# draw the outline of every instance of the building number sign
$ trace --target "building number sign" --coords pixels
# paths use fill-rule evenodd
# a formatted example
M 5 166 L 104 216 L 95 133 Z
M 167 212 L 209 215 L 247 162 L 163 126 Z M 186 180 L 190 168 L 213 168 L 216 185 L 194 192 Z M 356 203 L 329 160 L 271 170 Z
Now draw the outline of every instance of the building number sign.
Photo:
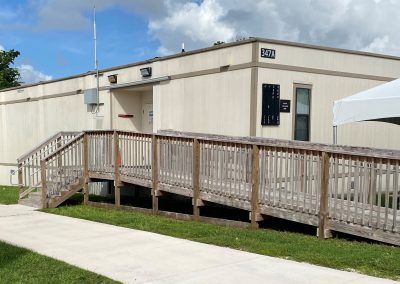
M 261 48 L 261 56 L 262 58 L 266 58 L 275 59 L 276 51 L 273 49 Z

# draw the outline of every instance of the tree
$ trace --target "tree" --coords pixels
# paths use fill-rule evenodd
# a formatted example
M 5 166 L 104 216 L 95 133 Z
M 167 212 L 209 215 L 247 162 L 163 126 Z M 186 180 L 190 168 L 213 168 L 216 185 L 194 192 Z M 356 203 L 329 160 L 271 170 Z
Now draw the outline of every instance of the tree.
M 8 51 L 0 51 L 0 89 L 3 89 L 13 87 L 20 86 L 20 81 L 19 83 L 20 75 L 18 69 L 10 66 L 14 63 L 15 58 L 19 56 L 20 52 L 13 49 L 12 49 Z

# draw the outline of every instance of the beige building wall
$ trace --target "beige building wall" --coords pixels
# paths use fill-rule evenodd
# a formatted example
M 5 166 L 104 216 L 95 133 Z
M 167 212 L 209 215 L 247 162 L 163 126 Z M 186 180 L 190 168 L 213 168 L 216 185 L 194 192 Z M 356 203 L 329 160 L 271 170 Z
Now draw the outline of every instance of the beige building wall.
M 283 67 L 297 67 L 313 69 L 316 71 L 344 72 L 356 74 L 360 74 L 374 76 L 380 76 L 392 78 L 396 78 L 400 77 L 400 60 L 392 59 L 369 54 L 360 54 L 332 49 L 326 48 L 317 49 L 318 47 L 313 48 L 272 43 L 264 43 L 260 43 L 260 48 L 276 49 L 276 58 L 272 60 L 270 59 L 258 57 L 260 62 L 271 64 L 279 64 Z
M 256 136 L 284 139 L 294 139 L 294 133 L 295 100 L 294 87 L 297 84 L 308 85 L 311 89 L 310 137 L 311 142 L 332 143 L 333 139 L 332 125 L 333 115 L 332 110 L 334 101 L 369 88 L 383 83 L 381 81 L 363 80 L 352 78 L 278 70 L 259 69 L 259 79 L 257 113 L 257 132 Z M 380 122 L 360 122 L 339 126 L 338 129 L 338 144 L 358 146 L 375 147 L 396 149 L 400 149 L 400 135 L 399 126 Z M 262 88 L 262 83 L 280 84 L 281 88 L 280 91 L 281 99 L 286 99 L 291 100 L 291 113 L 280 113 L 281 122 L 279 126 L 261 126 Z
M 153 130 L 168 128 L 191 130 L 197 129 L 204 132 L 218 132 L 230 134 L 235 132 L 234 122 L 239 125 L 237 129 L 242 136 L 247 134 L 245 123 L 240 121 L 247 118 L 248 107 L 243 115 L 237 101 L 248 94 L 246 87 L 235 89 L 228 86 L 228 80 L 236 80 L 244 83 L 244 79 L 238 79 L 239 73 L 232 76 L 225 74 L 216 77 L 210 76 L 199 76 L 200 80 L 185 77 L 197 76 L 201 73 L 218 73 L 221 66 L 246 64 L 251 58 L 252 43 L 247 43 L 242 45 L 210 50 L 199 53 L 187 53 L 179 57 L 174 56 L 103 70 L 100 77 L 100 105 L 98 113 L 92 113 L 94 109 L 84 104 L 84 90 L 96 88 L 96 76 L 90 73 L 0 92 L 0 184 L 9 184 L 9 169 L 15 169 L 17 158 L 51 136 L 60 131 L 78 131 L 86 129 L 115 129 L 141 131 L 143 127 L 143 106 L 153 104 L 154 113 Z M 153 67 L 153 78 L 183 75 L 184 78 L 168 81 L 145 90 L 140 87 L 138 92 L 135 87 L 109 90 L 108 75 L 118 74 L 118 84 L 126 84 L 143 81 L 139 69 L 144 67 Z M 235 115 L 225 116 L 221 110 L 222 100 L 227 100 L 238 113 Z M 185 96 L 179 93 L 169 94 L 170 91 L 175 91 L 182 82 L 185 86 L 180 91 L 184 92 Z M 130 113 L 134 114 L 134 119 L 118 118 L 119 113 L 123 114 Z M 212 95 L 214 88 L 223 96 L 219 99 Z M 199 106 L 200 103 L 211 103 L 213 107 Z M 224 92 L 231 92 L 233 96 L 226 96 Z M 224 118 L 230 127 L 226 130 Z M 205 115 L 209 108 L 210 116 Z M 183 101 L 175 100 L 181 96 Z M 161 107 L 160 102 L 166 105 Z
M 153 105 L 153 96 L 152 87 L 148 87 L 151 89 L 145 91 L 138 88 L 140 90 L 135 90 L 135 88 L 128 90 L 113 90 L 110 94 L 112 114 L 112 128 L 120 130 L 133 131 L 143 131 L 143 123 L 145 118 L 143 108 L 145 104 Z M 119 117 L 119 115 L 133 115 L 133 117 Z
M 251 73 L 250 69 L 239 70 L 175 80 L 154 87 L 155 122 L 154 129 L 171 129 L 181 131 L 187 131 L 207 133 L 215 133 L 227 135 L 238 135 L 245 136 L 249 134 L 250 120 L 250 81 Z
M 114 91 L 112 98 L 112 105 L 113 127 L 117 129 L 123 130 L 140 131 L 142 122 L 141 107 L 141 92 L 118 91 Z M 119 114 L 126 115 L 133 115 L 133 118 L 128 118 L 118 117 Z
M 272 43 L 260 43 L 260 48 L 276 49 L 276 59 L 261 58 L 258 54 L 259 66 L 257 80 L 257 107 L 256 136 L 285 139 L 294 139 L 294 130 L 295 102 L 294 88 L 296 84 L 309 86 L 311 90 L 310 137 L 311 142 L 332 143 L 333 139 L 332 121 L 333 117 L 333 105 L 335 101 L 400 77 L 400 60 L 362 54 L 357 54 L 313 48 Z M 399 126 L 380 122 L 361 122 L 338 126 L 338 144 L 396 149 L 400 149 L 400 135 Z M 291 113 L 280 113 L 281 126 L 261 126 L 262 88 L 263 83 L 280 85 L 280 98 L 291 100 Z
M 3 166 L 9 165 L 13 166 L 17 163 L 16 159 L 34 147 L 42 141 L 60 131 L 80 131 L 83 129 L 104 129 L 109 127 L 108 123 L 105 117 L 109 117 L 109 111 L 102 106 L 98 114 L 92 114 L 90 109 L 83 103 L 83 94 L 78 95 L 70 96 L 13 104 L 0 105 L 1 115 L 0 134 L 1 132 L 0 163 L 0 184 L 8 184 L 10 168 L 3 169 Z M 104 101 L 106 93 L 102 92 L 100 101 Z
M 196 72 L 218 68 L 222 66 L 232 65 L 233 66 L 251 62 L 252 58 L 252 43 L 240 45 L 231 47 L 212 50 L 195 54 L 189 56 L 173 58 L 172 59 L 160 61 L 154 64 L 155 76 L 159 75 L 160 76 L 167 74 L 171 75 L 176 74 L 180 74 Z

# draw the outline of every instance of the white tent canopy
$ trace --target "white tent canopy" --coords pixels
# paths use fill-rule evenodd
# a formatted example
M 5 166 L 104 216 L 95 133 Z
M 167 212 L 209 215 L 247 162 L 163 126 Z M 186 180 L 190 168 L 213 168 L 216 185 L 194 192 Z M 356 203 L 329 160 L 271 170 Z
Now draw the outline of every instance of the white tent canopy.
M 381 121 L 400 124 L 400 79 L 398 79 L 378 86 L 334 102 L 333 115 L 333 127 L 351 122 L 366 121 Z

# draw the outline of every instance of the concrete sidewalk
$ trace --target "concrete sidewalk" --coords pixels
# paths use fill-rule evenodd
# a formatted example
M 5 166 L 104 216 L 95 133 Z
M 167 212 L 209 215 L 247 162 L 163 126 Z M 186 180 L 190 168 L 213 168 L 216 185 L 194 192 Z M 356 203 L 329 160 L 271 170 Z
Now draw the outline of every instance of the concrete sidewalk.
M 31 208 L 19 205 L 0 205 L 0 239 L 12 244 L 31 249 L 42 254 L 52 257 L 125 283 L 297 283 L 360 283 L 365 284 L 392 283 L 396 282 L 366 276 L 355 273 L 339 271 L 312 265 L 254 254 L 165 236 L 146 232 L 44 213 L 35 211 Z

